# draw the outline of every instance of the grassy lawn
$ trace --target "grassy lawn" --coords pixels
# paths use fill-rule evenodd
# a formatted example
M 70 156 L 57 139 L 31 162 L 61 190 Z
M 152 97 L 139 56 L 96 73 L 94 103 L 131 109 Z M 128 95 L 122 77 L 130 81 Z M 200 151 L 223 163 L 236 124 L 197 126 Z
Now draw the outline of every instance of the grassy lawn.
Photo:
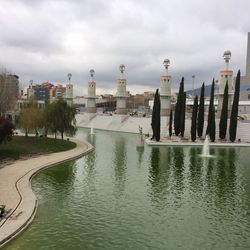
M 64 140 L 65 141 L 63 141 L 59 139 L 56 140 L 52 138 L 29 137 L 19 136 L 14 136 L 12 140 L 6 144 L 0 144 L 0 162 L 7 159 L 14 159 L 14 160 L 18 159 L 22 156 L 24 156 L 41 153 L 50 153 L 64 151 L 75 148 L 76 146 L 77 145 L 73 142 Z

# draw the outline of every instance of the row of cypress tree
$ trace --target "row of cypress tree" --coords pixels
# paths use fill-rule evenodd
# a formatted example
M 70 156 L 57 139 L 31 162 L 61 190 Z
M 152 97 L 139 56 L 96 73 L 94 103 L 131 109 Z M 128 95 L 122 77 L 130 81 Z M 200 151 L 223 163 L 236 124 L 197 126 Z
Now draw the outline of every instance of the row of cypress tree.
M 198 98 L 196 95 L 194 102 L 192 114 L 191 131 L 191 137 L 192 141 L 196 141 L 196 130 L 199 137 L 201 137 L 203 132 L 204 122 L 204 82 L 201 89 L 199 110 L 198 113 L 198 120 L 196 121 L 197 117 L 198 103 Z M 238 109 L 239 98 L 240 90 L 240 71 L 238 71 L 236 79 L 235 87 L 234 98 L 232 106 L 232 110 L 230 118 L 229 137 L 232 142 L 234 142 L 236 138 L 237 127 Z M 208 116 L 208 120 L 207 124 L 206 135 L 209 135 L 211 141 L 213 142 L 215 141 L 216 127 L 215 118 L 214 95 L 214 78 L 213 80 L 211 88 L 209 109 Z M 219 126 L 219 135 L 220 139 L 225 139 L 227 130 L 228 114 L 228 83 L 227 81 L 225 88 L 223 97 L 222 108 Z
M 154 98 L 154 101 L 152 115 L 151 125 L 153 133 L 151 140 L 161 141 L 160 140 L 160 115 L 161 105 L 159 91 L 157 88 Z
M 191 124 L 191 140 L 195 141 L 197 137 L 202 137 L 204 128 L 204 112 L 205 114 L 204 103 L 205 86 L 203 82 L 201 89 L 200 98 L 200 104 L 198 104 L 198 96 L 195 97 L 194 102 L 192 113 Z M 185 120 L 186 98 L 186 92 L 184 92 L 184 79 L 183 77 L 180 83 L 178 96 L 174 114 L 174 129 L 175 135 L 183 137 L 185 130 Z M 239 96 L 240 90 L 240 71 L 238 71 L 236 79 L 235 87 L 234 98 L 232 106 L 232 110 L 230 120 L 229 137 L 232 142 L 236 139 L 237 124 L 238 110 Z M 214 94 L 214 90 L 215 84 L 214 79 L 211 86 L 210 97 L 210 101 L 208 115 L 208 120 L 207 124 L 206 133 L 210 138 L 213 143 L 215 140 L 216 128 L 215 117 Z M 161 106 L 160 99 L 159 90 L 157 89 L 155 94 L 151 126 L 153 131 L 153 135 L 151 139 L 160 140 L 160 112 Z M 219 137 L 224 140 L 226 136 L 227 127 L 228 113 L 228 83 L 226 83 L 223 99 L 221 116 L 219 126 Z M 172 136 L 173 113 L 171 109 L 170 113 L 169 128 L 169 136 Z
M 184 77 L 182 77 L 182 79 L 180 83 L 179 91 L 175 108 L 174 117 L 174 127 L 175 135 L 181 135 L 182 138 L 184 136 L 185 128 L 185 118 L 186 100 L 186 92 L 184 92 Z

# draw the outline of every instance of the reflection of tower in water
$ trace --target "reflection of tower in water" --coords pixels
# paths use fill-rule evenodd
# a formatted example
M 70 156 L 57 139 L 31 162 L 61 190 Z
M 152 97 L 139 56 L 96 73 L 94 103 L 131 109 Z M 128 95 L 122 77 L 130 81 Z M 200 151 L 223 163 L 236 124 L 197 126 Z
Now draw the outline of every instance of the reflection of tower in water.
M 125 187 L 126 175 L 126 154 L 125 141 L 123 137 L 124 136 L 120 136 L 115 140 L 114 159 L 113 158 L 114 166 L 115 182 L 115 186 L 120 190 L 118 191 L 124 191 Z
M 136 149 L 138 153 L 138 161 L 140 165 L 142 161 L 143 151 L 144 153 L 144 147 L 136 147 Z

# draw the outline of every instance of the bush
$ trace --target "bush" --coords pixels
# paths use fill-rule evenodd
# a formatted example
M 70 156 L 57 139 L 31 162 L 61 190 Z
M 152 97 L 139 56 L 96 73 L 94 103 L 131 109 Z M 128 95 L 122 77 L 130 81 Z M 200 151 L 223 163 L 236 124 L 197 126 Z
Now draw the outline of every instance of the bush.
M 6 143 L 6 142 L 11 140 L 12 138 L 14 127 L 14 126 L 10 120 L 8 119 L 6 119 L 2 117 L 0 119 L 0 145 L 2 142 Z
M 5 212 L 5 205 L 0 205 L 0 217 L 2 217 Z

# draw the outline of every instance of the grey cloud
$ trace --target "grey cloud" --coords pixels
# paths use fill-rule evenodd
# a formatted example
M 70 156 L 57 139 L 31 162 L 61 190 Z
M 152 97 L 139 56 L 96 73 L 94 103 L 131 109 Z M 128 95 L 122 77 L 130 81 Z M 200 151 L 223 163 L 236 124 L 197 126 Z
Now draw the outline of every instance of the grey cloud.
M 248 14 L 250 3 L 242 0 L 238 4 L 233 0 L 212 0 L 208 2 L 197 0 L 184 1 L 180 0 L 153 1 L 149 0 L 140 1 L 130 0 L 125 1 L 101 0 L 77 0 L 73 1 L 61 0 L 45 0 L 41 1 L 25 0 L 18 0 L 12 1 L 2 0 L 0 10 L 0 19 L 1 31 L 0 44 L 1 64 L 18 74 L 22 82 L 26 82 L 30 79 L 41 81 L 65 82 L 67 73 L 71 72 L 79 90 L 89 79 L 88 70 L 93 67 L 96 71 L 96 79 L 100 88 L 111 89 L 115 88 L 115 82 L 119 75 L 119 64 L 124 63 L 126 67 L 126 75 L 128 79 L 128 89 L 134 85 L 155 88 L 159 86 L 160 77 L 163 72 L 162 61 L 166 58 L 171 59 L 170 72 L 173 77 L 173 87 L 178 88 L 181 77 L 185 77 L 186 89 L 191 88 L 191 75 L 196 74 L 196 84 L 200 86 L 203 81 L 210 85 L 213 77 L 217 78 L 219 70 L 223 67 L 224 63 L 222 58 L 223 50 L 230 49 L 232 53 L 231 67 L 236 71 L 239 67 L 244 73 L 247 31 L 250 31 L 250 18 Z

